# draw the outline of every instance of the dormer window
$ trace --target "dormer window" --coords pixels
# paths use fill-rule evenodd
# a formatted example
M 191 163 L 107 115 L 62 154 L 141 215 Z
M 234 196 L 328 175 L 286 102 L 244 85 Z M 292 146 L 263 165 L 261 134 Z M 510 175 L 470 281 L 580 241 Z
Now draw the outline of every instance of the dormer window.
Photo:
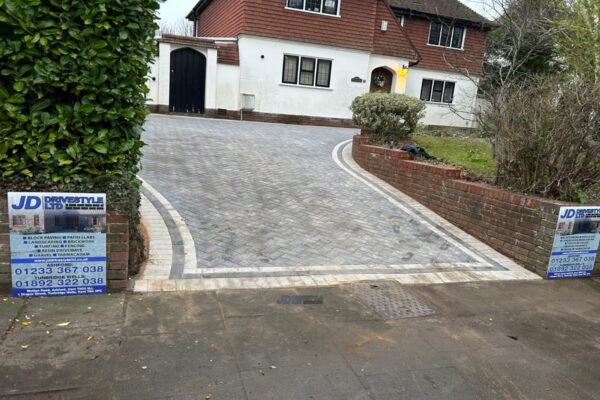
M 287 0 L 287 8 L 301 10 L 309 12 L 332 15 L 338 15 L 339 0 Z
M 464 39 L 465 31 L 464 27 L 456 26 L 451 26 L 443 23 L 431 22 L 429 36 L 428 44 L 436 46 L 447 47 L 458 49 L 462 49 Z

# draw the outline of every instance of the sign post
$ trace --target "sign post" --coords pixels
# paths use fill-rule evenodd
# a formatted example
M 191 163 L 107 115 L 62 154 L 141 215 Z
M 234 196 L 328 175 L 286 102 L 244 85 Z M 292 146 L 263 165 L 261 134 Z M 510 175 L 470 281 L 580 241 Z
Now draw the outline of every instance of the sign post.
M 600 207 L 561 207 L 555 233 L 554 242 L 546 278 L 553 279 L 583 277 L 591 276 L 600 242 Z
M 106 293 L 106 194 L 60 193 L 24 193 L 8 192 L 8 199 L 12 280 L 12 293 L 14 297 L 61 296 Z

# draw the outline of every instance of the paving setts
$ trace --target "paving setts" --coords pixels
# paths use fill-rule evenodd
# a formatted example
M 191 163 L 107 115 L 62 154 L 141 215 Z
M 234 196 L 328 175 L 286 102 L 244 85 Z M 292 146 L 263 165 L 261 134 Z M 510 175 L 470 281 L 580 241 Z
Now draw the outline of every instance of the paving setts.
M 175 290 L 210 290 L 228 288 L 255 288 L 328 285 L 383 277 L 397 279 L 403 283 L 434 283 L 488 279 L 532 279 L 536 277 L 453 226 L 400 192 L 362 170 L 352 161 L 350 140 L 357 131 L 351 129 L 273 124 L 153 115 L 148 118 L 143 139 L 146 143 L 140 177 L 144 179 L 142 213 L 148 212 L 148 221 L 155 221 L 158 214 L 165 220 L 162 226 L 153 230 L 163 232 L 161 248 L 170 240 L 173 248 L 169 254 L 151 250 L 151 260 L 144 274 L 133 284 L 136 291 Z M 164 261 L 170 256 L 172 261 L 169 273 Z

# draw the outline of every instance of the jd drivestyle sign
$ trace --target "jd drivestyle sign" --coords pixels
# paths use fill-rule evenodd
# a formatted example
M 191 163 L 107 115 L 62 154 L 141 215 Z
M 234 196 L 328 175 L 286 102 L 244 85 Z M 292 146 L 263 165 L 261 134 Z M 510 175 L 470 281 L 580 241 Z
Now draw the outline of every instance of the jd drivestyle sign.
M 48 296 L 106 293 L 106 194 L 62 193 L 25 193 L 9 192 L 8 197 L 11 258 L 13 296 Z
M 547 274 L 548 279 L 580 277 L 591 276 L 600 242 L 600 207 L 561 207 L 555 232 L 554 241 Z

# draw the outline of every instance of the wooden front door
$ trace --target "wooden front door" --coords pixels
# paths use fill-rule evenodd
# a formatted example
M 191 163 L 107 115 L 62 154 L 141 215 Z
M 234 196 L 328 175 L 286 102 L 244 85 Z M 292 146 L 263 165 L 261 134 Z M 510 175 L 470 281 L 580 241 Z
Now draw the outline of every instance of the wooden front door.
M 370 92 L 372 93 L 374 92 L 391 93 L 393 74 L 386 68 L 381 67 L 376 69 L 372 71 L 371 77 Z
M 188 113 L 204 113 L 206 59 L 204 55 L 190 48 L 183 48 L 171 52 L 170 59 L 170 92 L 169 111 L 173 112 Z

